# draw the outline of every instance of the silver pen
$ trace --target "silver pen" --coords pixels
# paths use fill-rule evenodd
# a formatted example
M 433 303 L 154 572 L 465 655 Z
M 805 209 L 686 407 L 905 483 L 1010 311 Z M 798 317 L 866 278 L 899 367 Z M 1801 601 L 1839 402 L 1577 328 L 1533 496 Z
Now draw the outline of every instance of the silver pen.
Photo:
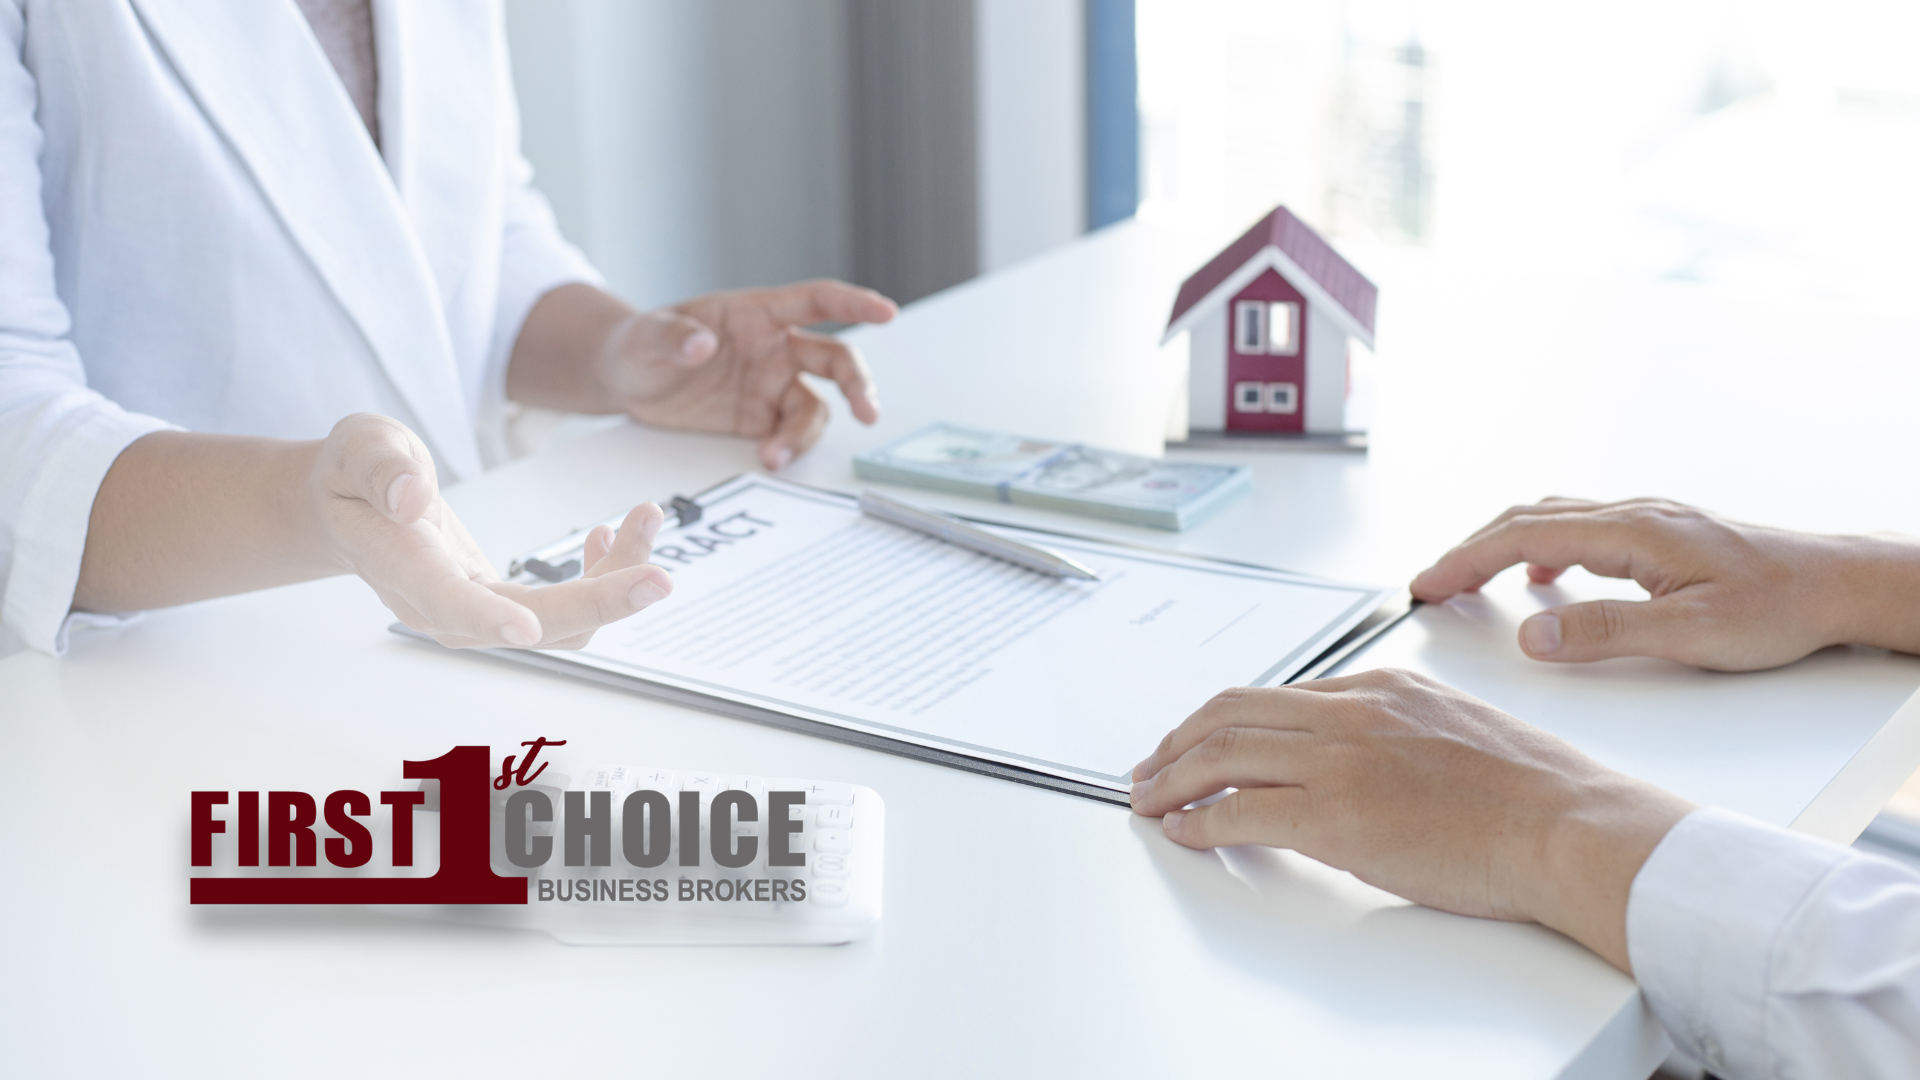
M 859 495 L 859 507 L 864 514 L 923 533 L 944 541 L 1048 575 L 1094 581 L 1100 580 L 1097 573 L 1080 563 L 1046 548 L 1013 540 L 974 526 L 947 514 L 915 507 L 866 490 Z

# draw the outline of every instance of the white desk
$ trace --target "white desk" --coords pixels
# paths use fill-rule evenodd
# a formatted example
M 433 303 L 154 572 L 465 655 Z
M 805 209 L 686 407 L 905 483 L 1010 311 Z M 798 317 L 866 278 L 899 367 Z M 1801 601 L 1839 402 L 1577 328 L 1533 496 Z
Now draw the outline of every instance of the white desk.
M 209 1074 L 410 1074 L 551 1069 L 698 1075 L 777 1069 L 788 1076 L 1199 1075 L 1222 1069 L 1337 1077 L 1644 1077 L 1664 1051 L 1630 981 L 1554 933 L 1420 910 L 1286 852 L 1186 852 L 1120 809 L 700 713 L 400 640 L 367 588 L 342 578 L 158 613 L 126 630 L 80 635 L 65 661 L 27 653 L 0 660 L 0 735 L 9 757 L 0 806 L 10 823 L 0 1038 L 25 1075 L 193 1063 Z M 1383 283 L 1381 400 L 1372 455 L 1253 453 L 1256 493 L 1182 536 L 1005 509 L 1007 516 L 1337 575 L 1400 581 L 1504 505 L 1555 491 L 1612 496 L 1658 491 L 1802 528 L 1920 528 L 1920 492 L 1870 463 L 1917 458 L 1912 424 L 1920 326 L 1877 316 L 1671 286 L 1526 281 L 1381 254 L 1362 261 Z M 401 922 L 363 913 L 192 909 L 186 904 L 188 790 L 272 786 L 317 791 L 395 781 L 400 759 L 541 736 L 570 738 L 602 758 L 852 780 L 878 788 L 890 806 L 887 914 L 877 938 L 844 948 L 570 949 L 540 936 Z M 1762 676 L 1718 676 L 1640 661 L 1565 668 L 1526 663 L 1512 646 L 1513 624 L 1548 600 L 1505 578 L 1481 598 L 1424 611 L 1366 660 L 1423 667 L 1567 736 L 1604 759 L 1685 793 L 1845 839 L 1920 761 L 1920 717 L 1886 723 L 1920 681 L 1920 659 L 1837 650 Z M 1166 370 L 1152 346 L 1174 280 L 1204 252 L 1131 225 L 919 305 L 894 326 L 857 335 L 880 376 L 887 418 L 876 432 L 841 420 L 792 477 L 851 488 L 848 454 L 936 417 L 1152 450 Z M 501 469 L 451 496 L 495 561 L 632 502 L 695 489 L 753 466 L 749 443 L 623 427 Z M 1706 386 L 1695 359 L 1738 355 L 1747 382 Z M 1582 596 L 1615 587 L 1578 576 L 1564 588 Z

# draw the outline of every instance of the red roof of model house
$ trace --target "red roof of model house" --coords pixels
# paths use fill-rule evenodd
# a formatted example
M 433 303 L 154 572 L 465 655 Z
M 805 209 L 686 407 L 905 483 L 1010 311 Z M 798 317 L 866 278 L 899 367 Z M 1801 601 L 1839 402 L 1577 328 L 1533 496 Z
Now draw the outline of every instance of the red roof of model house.
M 1217 304 L 1234 295 L 1268 268 L 1274 268 L 1312 303 L 1340 322 L 1346 331 L 1371 349 L 1378 289 L 1343 258 L 1312 229 L 1283 207 L 1277 207 L 1181 285 L 1163 342 L 1183 330 Z

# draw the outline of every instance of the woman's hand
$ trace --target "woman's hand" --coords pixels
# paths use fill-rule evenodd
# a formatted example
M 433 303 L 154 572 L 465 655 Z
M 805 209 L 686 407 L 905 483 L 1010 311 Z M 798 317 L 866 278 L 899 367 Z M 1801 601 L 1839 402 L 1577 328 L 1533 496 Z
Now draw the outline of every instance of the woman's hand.
M 514 401 L 587 413 L 624 412 L 650 425 L 750 436 L 759 440 L 760 458 L 768 469 L 779 470 L 817 441 L 829 417 L 828 407 L 801 378 L 802 372 L 833 380 L 863 424 L 877 420 L 878 406 L 871 376 L 856 350 L 834 337 L 803 329 L 818 322 L 887 323 L 898 311 L 893 302 L 875 292 L 836 281 L 821 280 L 773 288 L 719 293 L 655 311 L 637 312 L 602 291 L 580 283 L 558 287 L 538 301 L 522 327 L 508 370 L 508 394 Z
M 582 578 L 538 588 L 502 582 L 439 492 L 432 460 L 421 440 L 396 420 L 372 414 L 357 414 L 339 422 L 314 457 L 308 488 L 316 536 L 337 566 L 361 576 L 404 624 L 454 648 L 489 646 L 580 648 L 600 626 L 628 617 L 670 594 L 673 584 L 666 569 L 648 564 L 652 542 L 665 519 L 661 509 L 650 503 L 633 508 L 617 533 L 601 525 L 587 537 Z
M 115 612 L 157 608 L 349 572 L 362 576 L 403 623 L 450 646 L 581 647 L 598 627 L 629 616 L 671 593 L 673 581 L 663 568 L 647 565 L 652 541 L 664 519 L 659 507 L 644 503 L 629 513 L 617 535 L 602 527 L 588 537 L 582 579 L 537 589 L 501 582 L 438 490 L 435 467 L 423 443 L 399 421 L 370 413 L 341 419 L 325 440 L 302 441 L 162 430 L 134 441 L 114 462 L 95 497 L 73 606 L 80 610 Z
M 1822 536 L 1737 523 L 1681 504 L 1651 498 L 1608 504 L 1557 498 L 1510 509 L 1413 579 L 1413 596 L 1432 602 L 1477 589 L 1503 569 L 1524 562 L 1534 583 L 1549 584 L 1574 564 L 1603 576 L 1633 579 L 1652 595 L 1644 602 L 1602 600 L 1561 606 L 1533 616 L 1521 625 L 1519 642 L 1526 654 L 1541 660 L 1584 661 L 1619 656 L 1655 656 L 1719 670 L 1753 670 L 1787 664 L 1829 644 L 1856 643 L 1920 652 L 1920 545 L 1899 538 Z
M 817 441 L 829 418 L 828 406 L 798 377 L 803 372 L 832 379 L 846 398 L 856 418 L 869 425 L 878 419 L 878 400 L 869 371 L 857 351 L 833 337 L 801 329 L 818 322 L 885 323 L 898 311 L 893 303 L 876 292 L 836 281 L 822 280 L 775 288 L 712 294 L 663 311 L 638 314 L 610 338 L 605 380 L 615 397 L 634 418 L 652 424 L 758 437 L 761 461 L 770 469 L 779 470 Z
M 1166 836 L 1190 848 L 1256 844 L 1294 849 L 1413 901 L 1461 914 L 1543 923 L 1570 935 L 1626 971 L 1625 911 L 1632 880 L 1661 837 L 1693 807 L 1653 786 L 1607 770 L 1568 744 L 1465 694 L 1412 673 L 1385 670 L 1279 688 L 1226 690 L 1186 720 L 1133 772 L 1132 807 L 1143 816 L 1162 816 Z M 1206 806 L 1182 809 L 1228 789 L 1233 792 Z

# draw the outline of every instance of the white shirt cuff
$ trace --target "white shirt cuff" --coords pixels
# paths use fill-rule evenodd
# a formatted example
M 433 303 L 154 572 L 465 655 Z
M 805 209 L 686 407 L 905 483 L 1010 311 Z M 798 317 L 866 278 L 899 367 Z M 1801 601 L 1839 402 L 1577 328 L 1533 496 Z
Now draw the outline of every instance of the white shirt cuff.
M 1657 846 L 1632 883 L 1627 913 L 1629 960 L 1648 1003 L 1678 1045 L 1719 1075 L 1767 1076 L 1765 1024 L 1776 940 L 1796 909 L 1825 876 L 1848 857 L 1847 849 L 1772 827 L 1726 810 L 1702 807 L 1678 823 Z
M 0 619 L 27 647 L 56 655 L 64 654 L 73 620 L 71 611 L 86 541 L 92 506 L 105 475 L 126 447 L 142 436 L 174 426 L 155 418 L 89 402 L 69 400 L 51 403 L 44 413 L 50 431 L 43 430 L 36 461 L 9 462 L 9 470 L 16 469 L 6 528 L 11 541 L 0 600 Z M 120 621 L 120 616 L 86 614 L 78 624 Z

